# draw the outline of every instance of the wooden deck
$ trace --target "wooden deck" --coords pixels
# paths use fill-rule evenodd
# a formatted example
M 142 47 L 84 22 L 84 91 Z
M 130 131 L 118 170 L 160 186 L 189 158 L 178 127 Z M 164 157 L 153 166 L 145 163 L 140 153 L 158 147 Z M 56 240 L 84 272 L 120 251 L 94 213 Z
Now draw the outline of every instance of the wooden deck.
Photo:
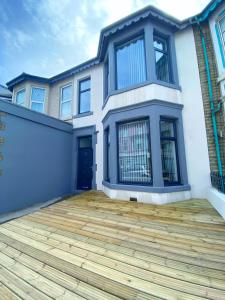
M 207 201 L 193 200 L 164 206 L 148 205 L 139 203 L 109 200 L 103 193 L 91 191 L 58 203 L 34 213 L 1 225 L 0 230 L 0 299 L 34 299 L 38 300 L 51 299 L 84 299 L 97 300 L 108 299 L 112 300 L 121 299 L 144 300 L 159 299 L 184 299 L 189 300 L 212 299 L 225 299 L 225 223 Z

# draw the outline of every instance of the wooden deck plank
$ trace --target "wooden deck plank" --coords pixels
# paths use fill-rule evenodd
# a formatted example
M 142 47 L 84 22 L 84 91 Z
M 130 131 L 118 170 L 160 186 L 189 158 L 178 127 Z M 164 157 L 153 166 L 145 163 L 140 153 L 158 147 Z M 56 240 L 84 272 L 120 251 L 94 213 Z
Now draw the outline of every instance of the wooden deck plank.
M 77 242 L 71 238 L 67 238 L 63 236 L 55 234 L 47 234 L 47 236 L 43 236 L 32 233 L 32 230 L 26 230 L 7 224 L 6 226 L 13 231 L 26 236 L 32 237 L 39 241 L 43 241 L 50 245 L 57 245 L 55 247 L 77 255 L 82 257 L 86 257 L 92 261 L 100 262 L 103 264 L 108 265 L 111 260 L 111 264 L 116 264 L 118 260 L 121 262 L 116 269 L 121 269 L 121 271 L 125 270 L 129 271 L 130 269 L 130 274 L 135 273 L 135 269 L 130 267 L 133 266 L 139 268 L 138 272 L 138 276 L 142 278 L 147 278 L 151 275 L 157 278 L 157 272 L 168 277 L 165 278 L 159 274 L 158 279 L 159 283 L 164 279 L 168 286 L 173 286 L 170 277 L 191 282 L 197 284 L 201 284 L 205 286 L 213 287 L 225 290 L 224 281 L 216 280 L 210 277 L 204 277 L 200 275 L 196 276 L 188 273 L 189 272 L 181 272 L 177 270 L 175 274 L 174 269 L 166 267 L 161 267 L 158 265 L 153 266 L 139 259 L 135 261 L 134 257 L 131 257 L 111 251 L 107 251 L 103 248 L 97 246 L 89 245 L 83 242 Z M 186 284 L 187 289 L 194 288 Z M 146 270 L 152 273 L 144 272 Z
M 203 200 L 193 200 L 161 206 L 112 200 L 108 198 L 101 192 L 91 191 L 68 199 L 34 213 L 1 225 L 0 230 L 0 269 L 4 271 L 0 275 L 0 292 L 5 291 L 5 299 L 11 295 L 15 299 L 68 299 L 113 300 L 122 299 L 135 300 L 146 299 L 150 300 L 169 299 L 173 300 L 184 299 L 191 300 L 210 299 L 225 300 L 225 223 L 208 202 Z

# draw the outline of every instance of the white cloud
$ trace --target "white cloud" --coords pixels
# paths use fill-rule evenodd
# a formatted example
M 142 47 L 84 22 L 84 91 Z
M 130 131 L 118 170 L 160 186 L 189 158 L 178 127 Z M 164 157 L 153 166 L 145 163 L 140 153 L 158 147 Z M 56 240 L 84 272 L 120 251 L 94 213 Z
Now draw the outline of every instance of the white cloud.
M 33 38 L 28 34 L 23 31 L 18 29 L 10 30 L 10 31 L 4 28 L 2 30 L 3 39 L 4 38 L 8 48 L 11 49 L 15 48 L 14 47 L 18 50 L 23 50 L 24 48 L 25 47 L 33 41 Z
M 23 0 L 22 3 L 28 22 L 25 29 L 21 30 L 20 25 L 14 27 L 9 30 L 6 28 L 0 28 L 2 35 L 6 45 L 7 52 L 16 56 L 18 51 L 28 57 L 21 63 L 17 62 L 18 73 L 24 71 L 43 76 L 51 76 L 74 66 L 96 56 L 98 47 L 99 35 L 101 29 L 142 8 L 148 5 L 153 5 L 171 15 L 177 18 L 182 19 L 189 17 L 199 12 L 208 4 L 209 0 L 190 0 L 186 1 L 178 0 L 38 0 Z M 34 48 L 34 53 L 26 52 L 26 47 L 32 45 Z

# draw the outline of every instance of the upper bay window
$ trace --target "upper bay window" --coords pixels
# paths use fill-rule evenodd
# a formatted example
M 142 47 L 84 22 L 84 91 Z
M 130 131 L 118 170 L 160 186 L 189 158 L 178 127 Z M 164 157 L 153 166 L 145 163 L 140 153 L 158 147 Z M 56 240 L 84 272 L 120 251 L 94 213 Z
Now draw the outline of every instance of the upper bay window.
M 79 82 L 79 103 L 78 112 L 79 114 L 83 113 L 90 112 L 90 106 L 91 88 L 91 79 L 89 78 L 84 80 L 83 80 Z
M 179 89 L 177 69 L 174 52 L 175 52 L 175 46 L 173 32 L 166 28 L 156 24 L 152 24 L 145 22 L 147 23 L 136 26 L 136 32 L 127 31 L 117 35 L 110 40 L 104 58 L 104 105 L 105 105 L 110 96 L 146 85 L 153 84 L 159 84 L 162 86 L 171 87 Z
M 151 172 L 151 162 L 149 132 L 149 119 L 140 120 L 123 123 L 118 125 L 118 154 L 119 176 L 119 182 L 129 184 L 134 183 L 143 184 L 147 184 L 151 183 L 152 179 Z
M 146 81 L 146 66 L 145 57 L 144 40 L 143 35 L 139 37 L 134 39 L 130 41 L 116 47 L 116 88 L 119 89 L 127 88 L 127 87 L 141 83 Z
M 32 87 L 31 94 L 31 109 L 36 111 L 39 112 L 43 113 L 44 112 L 44 108 L 45 98 L 46 90 L 47 89 L 43 88 Z
M 21 89 L 23 90 L 19 90 L 16 94 L 16 103 L 19 105 L 24 105 L 25 103 L 25 89 Z
M 172 82 L 172 76 L 170 68 L 170 64 L 169 49 L 168 40 L 159 36 L 155 34 L 154 35 L 154 44 L 155 62 L 156 76 L 157 80 L 163 81 L 166 82 Z
M 72 85 L 68 85 L 64 87 L 62 87 L 61 92 L 61 97 L 60 114 L 61 118 L 69 117 L 71 116 L 71 112 L 72 94 Z

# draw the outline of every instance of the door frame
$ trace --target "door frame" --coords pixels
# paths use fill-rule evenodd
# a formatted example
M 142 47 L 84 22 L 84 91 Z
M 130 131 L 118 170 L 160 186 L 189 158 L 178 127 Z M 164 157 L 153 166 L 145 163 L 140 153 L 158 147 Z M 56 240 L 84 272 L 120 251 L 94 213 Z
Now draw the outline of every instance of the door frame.
M 79 185 L 79 190 L 88 190 L 92 189 L 92 185 L 93 171 L 93 155 L 92 140 L 92 136 L 90 135 L 88 136 L 82 136 L 77 138 L 78 142 L 78 157 L 79 161 L 77 161 L 77 168 L 78 172 L 77 177 L 77 189 Z M 91 156 L 88 158 L 91 159 L 91 181 L 88 180 L 88 187 L 90 184 L 90 188 L 81 188 L 79 180 L 83 181 L 82 175 L 81 177 L 82 171 L 82 170 L 84 167 L 83 163 L 81 160 L 81 159 L 80 155 L 82 151 L 85 151 L 88 150 L 86 149 L 91 150 Z M 80 147 L 80 140 L 83 139 L 87 139 L 85 138 L 89 138 L 91 139 L 91 143 L 90 147 Z M 87 185 L 87 182 L 86 183 Z
M 72 175 L 71 186 L 72 192 L 75 192 L 77 189 L 78 169 L 78 146 L 79 138 L 87 136 L 91 136 L 92 138 L 93 159 L 93 172 L 92 185 L 92 189 L 96 190 L 97 189 L 96 180 L 96 172 L 97 168 L 96 159 L 96 151 L 97 137 L 96 126 L 94 125 L 95 126 L 90 126 L 78 128 L 73 129 L 73 145 L 72 150 L 73 148 L 72 163 Z

